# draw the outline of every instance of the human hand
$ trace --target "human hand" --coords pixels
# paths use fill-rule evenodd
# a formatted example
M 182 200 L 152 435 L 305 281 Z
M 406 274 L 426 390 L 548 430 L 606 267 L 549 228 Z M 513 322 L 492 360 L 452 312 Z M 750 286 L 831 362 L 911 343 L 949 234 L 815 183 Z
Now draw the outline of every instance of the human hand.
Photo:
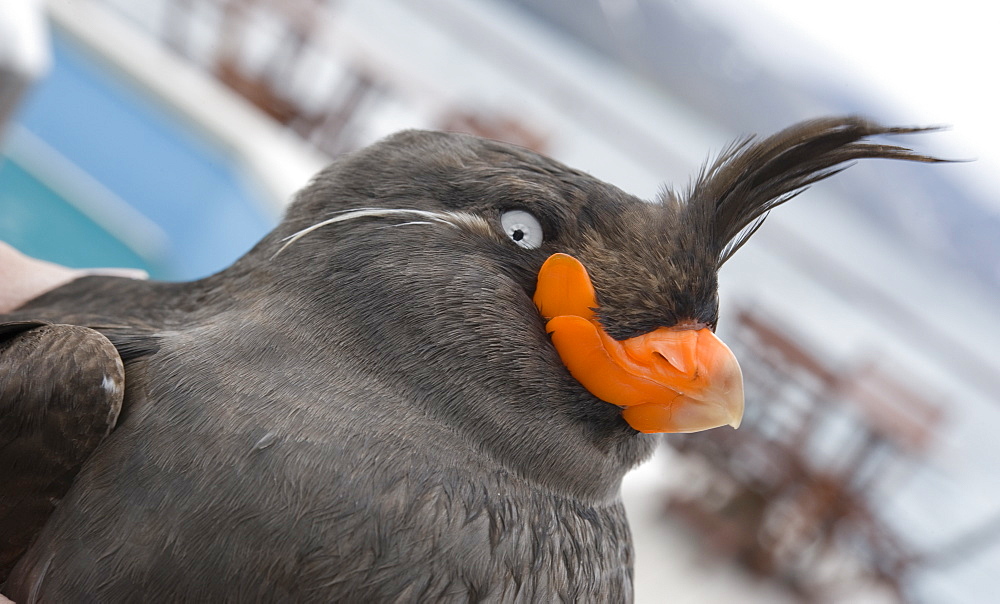
M 102 275 L 144 279 L 148 277 L 147 272 L 137 269 L 73 269 L 49 262 L 29 257 L 4 242 L 0 242 L 0 313 L 6 313 L 14 310 L 33 298 L 83 276 L 92 275 Z M 4 600 L 0 598 L 0 604 L 8 604 Z

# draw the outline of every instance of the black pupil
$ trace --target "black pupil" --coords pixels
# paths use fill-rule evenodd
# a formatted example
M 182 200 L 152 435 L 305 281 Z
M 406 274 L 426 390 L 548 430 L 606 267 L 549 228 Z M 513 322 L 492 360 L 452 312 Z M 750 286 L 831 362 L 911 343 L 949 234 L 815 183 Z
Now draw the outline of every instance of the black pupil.
M 511 235 L 511 236 L 514 241 L 519 241 L 523 239 L 525 235 L 523 231 L 524 230 L 519 229 L 515 229 Z

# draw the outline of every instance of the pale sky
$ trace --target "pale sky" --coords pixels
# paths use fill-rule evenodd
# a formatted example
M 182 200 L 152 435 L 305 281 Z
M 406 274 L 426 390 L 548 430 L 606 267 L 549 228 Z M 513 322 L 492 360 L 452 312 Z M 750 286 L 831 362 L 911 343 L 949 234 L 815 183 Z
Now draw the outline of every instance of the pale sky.
M 933 152 L 948 154 L 952 158 L 978 160 L 956 170 L 967 175 L 1000 213 L 1000 25 L 1000 4 L 983 0 L 916 1 L 882 0 L 840 0 L 835 3 L 804 2 L 799 0 L 705 0 L 699 5 L 730 22 L 733 30 L 761 53 L 774 55 L 772 63 L 799 75 L 813 66 L 816 59 L 859 76 L 859 84 L 872 89 L 901 109 L 901 115 L 916 124 L 950 124 L 951 132 L 939 136 Z M 785 29 L 791 36 L 775 35 Z

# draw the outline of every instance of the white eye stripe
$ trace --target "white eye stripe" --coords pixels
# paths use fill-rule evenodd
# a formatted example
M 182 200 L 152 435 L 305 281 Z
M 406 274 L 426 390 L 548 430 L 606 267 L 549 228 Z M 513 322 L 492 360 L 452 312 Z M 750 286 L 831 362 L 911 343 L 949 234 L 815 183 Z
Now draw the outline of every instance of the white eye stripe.
M 543 230 L 537 218 L 524 210 L 511 210 L 501 214 L 501 225 L 506 235 L 519 246 L 526 249 L 535 249 L 543 243 Z
M 483 234 L 496 234 L 484 218 L 475 214 L 460 211 L 452 212 L 431 211 L 406 208 L 359 208 L 337 212 L 334 217 L 318 222 L 283 239 L 281 245 L 272 258 L 304 236 L 316 230 L 329 225 L 361 218 L 382 218 L 393 217 L 415 219 L 390 225 L 390 227 L 441 224 Z M 521 247 L 527 249 L 534 249 L 540 246 L 544 239 L 543 229 L 535 216 L 523 210 L 511 210 L 501 214 L 501 225 L 507 237 Z
M 444 212 L 402 208 L 360 208 L 356 209 L 338 211 L 334 217 L 318 222 L 282 239 L 283 244 L 275 253 L 272 258 L 281 253 L 287 247 L 311 232 L 326 226 L 338 223 L 361 218 L 384 218 L 391 217 L 424 219 L 398 223 L 391 226 L 442 224 L 455 228 L 465 229 L 470 231 L 484 233 L 496 233 L 486 220 L 480 216 L 465 212 Z

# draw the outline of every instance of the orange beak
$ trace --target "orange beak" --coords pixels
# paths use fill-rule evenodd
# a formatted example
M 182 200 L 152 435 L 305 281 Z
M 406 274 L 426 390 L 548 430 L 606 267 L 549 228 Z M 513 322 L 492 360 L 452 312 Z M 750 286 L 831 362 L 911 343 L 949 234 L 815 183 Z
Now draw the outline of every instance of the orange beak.
M 694 432 L 725 425 L 740 426 L 744 407 L 742 373 L 731 350 L 708 327 L 662 327 L 648 333 L 619 342 L 607 334 L 595 317 L 596 295 L 585 266 L 567 254 L 553 254 L 543 265 L 539 273 L 534 302 L 547 322 L 546 328 L 559 355 L 573 377 L 598 398 L 623 408 L 623 418 L 639 432 Z

